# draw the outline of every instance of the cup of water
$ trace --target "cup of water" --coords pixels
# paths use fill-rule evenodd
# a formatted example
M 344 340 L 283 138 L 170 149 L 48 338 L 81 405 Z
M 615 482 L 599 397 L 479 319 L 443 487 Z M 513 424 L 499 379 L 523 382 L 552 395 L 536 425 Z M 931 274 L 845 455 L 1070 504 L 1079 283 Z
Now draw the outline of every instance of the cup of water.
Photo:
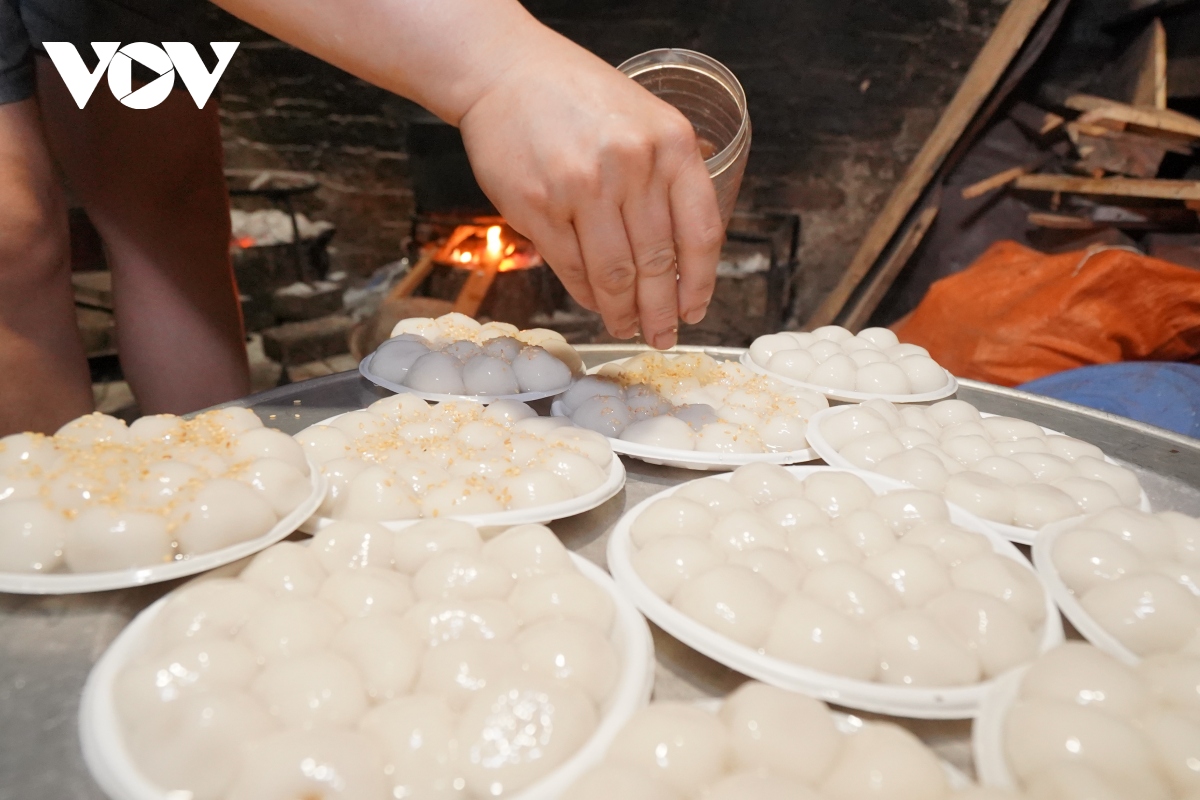
M 729 223 L 740 187 L 751 142 L 751 126 L 744 90 L 731 71 L 715 59 L 691 50 L 670 48 L 652 50 L 632 57 L 617 68 L 655 95 L 679 110 L 695 128 L 702 155 L 716 190 L 723 226 Z

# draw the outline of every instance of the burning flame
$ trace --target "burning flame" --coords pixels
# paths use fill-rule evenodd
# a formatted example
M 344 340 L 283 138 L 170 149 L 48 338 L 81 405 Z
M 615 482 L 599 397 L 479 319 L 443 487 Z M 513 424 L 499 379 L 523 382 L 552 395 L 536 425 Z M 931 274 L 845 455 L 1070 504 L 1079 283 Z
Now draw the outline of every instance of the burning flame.
M 451 235 L 435 256 L 439 263 L 448 264 L 461 268 L 474 269 L 481 266 L 494 267 L 496 271 L 503 272 L 541 265 L 544 263 L 529 243 L 518 235 L 514 239 L 504 236 L 504 225 L 460 225 Z
M 500 257 L 503 245 L 501 237 L 501 226 L 490 226 L 486 232 L 486 249 L 489 256 L 494 260 Z

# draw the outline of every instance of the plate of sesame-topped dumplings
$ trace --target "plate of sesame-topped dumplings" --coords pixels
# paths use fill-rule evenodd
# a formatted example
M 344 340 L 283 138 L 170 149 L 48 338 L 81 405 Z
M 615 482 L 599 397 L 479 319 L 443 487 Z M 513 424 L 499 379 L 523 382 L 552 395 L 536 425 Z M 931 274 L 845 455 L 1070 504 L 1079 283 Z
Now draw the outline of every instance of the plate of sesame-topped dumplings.
M 428 400 L 440 401 L 468 396 L 481 402 L 503 399 L 527 401 L 555 395 L 567 390 L 574 376 L 583 375 L 582 359 L 558 332 L 546 329 L 521 330 L 508 323 L 496 322 L 481 323 L 463 314 L 452 312 L 436 319 L 416 318 L 401 320 L 392 331 L 392 336 L 360 363 L 360 373 L 374 383 L 395 392 L 407 392 Z
M 450 401 L 433 405 L 411 394 L 400 394 L 377 401 L 366 409 L 342 414 L 299 432 L 296 439 L 329 480 L 330 493 L 306 528 L 317 529 L 339 519 L 379 521 L 390 527 L 402 527 L 422 518 L 457 518 L 488 527 L 547 521 L 577 514 L 600 505 L 619 492 L 625 481 L 625 470 L 603 435 L 571 426 L 566 420 L 538 416 L 528 405 L 504 399 L 487 405 L 470 401 Z
M 326 479 L 291 436 L 265 426 L 251 410 L 233 407 L 203 413 L 189 420 L 169 414 L 142 417 L 130 425 L 107 415 L 92 413 L 67 423 L 52 436 L 22 432 L 0 439 L 0 591 L 38 594 L 101 591 L 178 578 L 217 567 L 255 553 L 294 532 L 317 508 L 325 495 Z
M 668 354 L 651 352 L 599 366 L 577 381 L 552 405 L 554 415 L 568 418 L 577 426 L 605 434 L 616 452 L 658 464 L 703 470 L 720 470 L 756 462 L 785 464 L 812 460 L 815 456 L 806 439 L 808 420 L 829 405 L 824 396 L 759 375 L 734 362 L 720 362 L 703 353 Z

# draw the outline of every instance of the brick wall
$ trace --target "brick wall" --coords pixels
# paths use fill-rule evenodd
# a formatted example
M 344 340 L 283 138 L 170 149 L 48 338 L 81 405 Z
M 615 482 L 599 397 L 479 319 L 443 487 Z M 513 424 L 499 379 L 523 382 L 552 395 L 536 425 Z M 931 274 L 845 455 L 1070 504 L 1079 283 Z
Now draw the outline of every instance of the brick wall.
M 528 0 L 527 7 L 544 22 L 613 63 L 654 47 L 681 46 L 708 53 L 727 64 L 746 86 L 754 127 L 754 140 L 740 203 L 744 209 L 794 210 L 803 216 L 800 310 L 811 307 L 848 261 L 864 231 L 932 127 L 1004 7 L 994 0 L 619 0 Z M 423 112 L 413 104 L 383 92 L 276 41 L 213 9 L 209 15 L 215 35 L 244 42 L 221 83 L 227 166 L 294 169 L 315 172 L 323 185 L 303 210 L 337 223 L 335 263 L 362 273 L 399 256 L 412 206 L 404 148 L 406 123 Z

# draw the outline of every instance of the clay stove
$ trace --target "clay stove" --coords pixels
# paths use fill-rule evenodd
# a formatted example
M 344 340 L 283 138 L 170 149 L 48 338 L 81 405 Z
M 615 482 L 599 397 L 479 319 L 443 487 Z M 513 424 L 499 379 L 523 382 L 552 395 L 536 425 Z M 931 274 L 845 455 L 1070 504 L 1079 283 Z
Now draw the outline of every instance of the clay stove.
M 423 267 L 429 277 L 414 294 L 451 302 L 453 309 L 477 318 L 508 322 L 524 329 L 537 314 L 550 314 L 564 301 L 567 294 L 530 241 L 507 225 L 476 183 L 458 130 L 439 121 L 413 122 L 409 128 L 408 143 L 415 202 L 412 232 L 414 271 Z

